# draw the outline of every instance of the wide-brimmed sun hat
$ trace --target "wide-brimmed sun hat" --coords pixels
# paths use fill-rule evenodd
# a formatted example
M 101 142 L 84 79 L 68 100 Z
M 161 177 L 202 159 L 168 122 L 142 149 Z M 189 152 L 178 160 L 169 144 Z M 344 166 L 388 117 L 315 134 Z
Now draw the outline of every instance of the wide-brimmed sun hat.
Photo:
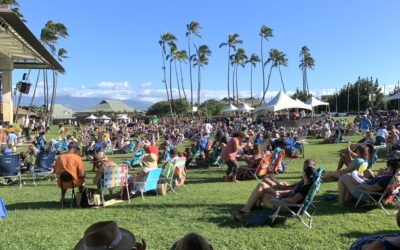
M 104 221 L 102 222 L 98 222 L 92 225 L 85 231 L 84 236 L 76 245 L 74 249 L 76 250 L 97 249 L 95 250 L 106 249 L 112 249 L 116 250 L 131 249 L 135 245 L 136 239 L 134 235 L 129 231 L 125 229 L 119 227 L 115 221 Z
M 93 159 L 93 163 L 97 163 L 101 162 L 106 161 L 108 160 L 107 156 L 103 153 L 98 153 Z

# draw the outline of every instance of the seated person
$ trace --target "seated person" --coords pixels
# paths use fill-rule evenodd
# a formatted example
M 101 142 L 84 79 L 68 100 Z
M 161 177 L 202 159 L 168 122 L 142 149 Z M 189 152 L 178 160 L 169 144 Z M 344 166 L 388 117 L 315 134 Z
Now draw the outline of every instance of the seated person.
M 145 149 L 145 153 L 144 155 L 140 161 L 140 166 L 144 168 L 143 169 L 140 173 L 135 174 L 133 177 L 133 182 L 140 182 L 144 180 L 147 175 L 148 172 L 152 169 L 154 169 L 158 167 L 157 163 L 157 159 L 158 157 L 156 154 L 152 153 L 151 152 L 151 148 L 148 146 L 146 146 Z
M 252 208 L 260 204 L 265 207 L 272 209 L 276 209 L 272 200 L 277 198 L 289 203 L 297 204 L 301 204 L 308 192 L 312 185 L 312 176 L 314 176 L 316 172 L 314 167 L 315 161 L 313 160 L 306 160 L 304 164 L 304 174 L 302 179 L 297 184 L 288 186 L 286 183 L 280 183 L 275 180 L 264 180 L 260 183 L 257 186 L 252 192 L 245 206 L 236 212 L 234 216 L 234 220 L 243 221 L 250 212 L 251 212 Z
M 196 233 L 190 233 L 186 235 L 181 239 L 175 242 L 173 246 L 169 249 L 172 250 L 185 250 L 189 249 L 204 250 L 213 250 L 213 248 L 211 244 L 202 236 Z
M 110 161 L 106 155 L 105 156 L 104 152 L 101 152 L 95 156 L 93 160 L 93 163 L 94 165 L 97 169 L 96 174 L 93 180 L 93 184 L 97 185 L 100 189 L 101 188 L 100 183 L 103 178 L 104 171 L 104 167 L 109 166 L 110 166 L 114 168 L 118 167 L 114 162 Z M 109 189 L 109 192 L 111 196 L 112 194 L 112 189 Z
M 252 151 L 251 149 L 252 154 L 251 156 L 245 155 L 244 154 L 243 158 L 246 162 L 248 167 L 251 168 L 257 168 L 264 154 L 262 148 L 260 144 L 257 144 L 253 146 Z
M 394 249 L 400 249 L 400 236 L 395 236 L 393 237 L 385 237 L 377 240 L 370 243 L 368 243 L 362 246 L 362 250 L 378 250 L 387 249 L 385 250 Z M 397 224 L 400 228 L 400 211 L 398 211 L 397 213 L 396 222 L 397 220 Z
M 365 145 L 357 145 L 356 153 L 352 151 L 350 145 L 346 150 L 341 153 L 341 157 L 338 164 L 337 170 L 335 171 L 326 172 L 324 176 L 324 180 L 337 180 L 341 175 L 353 172 L 355 170 L 357 170 L 359 175 L 363 175 L 363 173 L 365 169 L 360 169 L 360 166 L 368 161 L 369 157 L 369 148 Z M 346 169 L 342 170 L 343 165 L 345 165 L 348 167 Z
M 333 205 L 338 206 L 342 206 L 346 203 L 350 201 L 353 197 L 357 199 L 360 195 L 355 188 L 355 186 L 368 191 L 375 192 L 383 192 L 393 177 L 397 172 L 400 167 L 400 161 L 397 159 L 391 159 L 387 162 L 389 173 L 384 175 L 374 177 L 360 184 L 354 181 L 353 177 L 349 174 L 342 175 L 339 179 L 338 183 L 339 195 L 338 202 Z

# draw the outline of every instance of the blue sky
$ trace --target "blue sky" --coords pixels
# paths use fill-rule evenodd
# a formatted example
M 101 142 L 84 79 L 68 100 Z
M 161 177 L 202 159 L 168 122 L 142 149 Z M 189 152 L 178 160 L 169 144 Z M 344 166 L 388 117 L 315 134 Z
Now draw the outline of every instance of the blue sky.
M 59 46 L 67 49 L 71 57 L 62 63 L 68 73 L 59 77 L 58 96 L 104 97 L 154 102 L 166 98 L 162 77 L 161 51 L 158 41 L 161 33 L 168 31 L 178 36 L 178 49 L 187 49 L 187 41 L 185 36 L 186 24 L 195 19 L 202 25 L 203 40 L 193 39 L 196 44 L 208 44 L 213 53 L 209 65 L 203 70 L 202 77 L 203 90 L 201 99 L 226 97 L 227 65 L 227 50 L 218 48 L 219 44 L 227 39 L 229 33 L 238 33 L 244 42 L 242 46 L 248 54 L 255 53 L 260 54 L 260 40 L 258 35 L 261 25 L 265 24 L 273 29 L 274 36 L 265 46 L 265 55 L 270 48 L 277 48 L 286 53 L 289 60 L 289 67 L 282 69 L 286 89 L 291 92 L 302 85 L 302 75 L 298 68 L 300 47 L 308 45 L 315 60 L 315 70 L 308 73 L 310 89 L 318 95 L 338 89 L 348 82 L 354 82 L 358 76 L 371 76 L 378 79 L 382 85 L 386 84 L 388 88 L 399 80 L 400 56 L 400 40 L 398 11 L 400 7 L 400 2 L 393 0 L 383 1 L 361 0 L 347 1 L 343 0 L 329 1 L 251 1 L 186 1 L 182 0 L 162 1 L 142 1 L 120 0 L 109 1 L 93 0 L 80 1 L 76 0 L 43 0 L 37 1 L 19 0 L 21 11 L 27 20 L 27 26 L 38 36 L 47 20 L 62 22 L 69 28 L 70 38 L 60 41 Z M 248 96 L 250 67 L 239 70 L 239 87 L 242 96 Z M 256 95 L 260 95 L 262 85 L 260 64 L 254 71 L 254 87 Z M 277 70 L 271 77 L 271 95 L 282 89 Z M 188 71 L 185 71 L 185 86 L 189 87 Z M 20 72 L 16 72 L 14 80 L 18 80 Z

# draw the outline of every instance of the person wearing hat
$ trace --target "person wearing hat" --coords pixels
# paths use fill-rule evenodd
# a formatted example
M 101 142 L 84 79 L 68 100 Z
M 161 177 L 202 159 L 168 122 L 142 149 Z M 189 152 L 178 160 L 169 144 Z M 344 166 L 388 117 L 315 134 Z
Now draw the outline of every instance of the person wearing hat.
M 80 148 L 77 142 L 72 141 L 68 145 L 68 149 L 66 153 L 60 155 L 57 159 L 54 168 L 55 173 L 57 177 L 58 186 L 62 189 L 62 194 L 61 201 L 63 205 L 65 196 L 66 190 L 75 187 L 79 187 L 81 192 L 84 185 L 85 179 L 85 172 L 82 160 L 80 156 L 79 157 L 79 152 Z M 65 174 L 69 174 L 72 178 L 72 182 L 63 182 L 61 177 L 67 175 Z
M 108 167 L 117 168 L 118 166 L 114 162 L 110 161 L 104 152 L 100 152 L 94 157 L 93 162 L 93 169 L 97 168 L 96 173 L 96 175 L 93 180 L 93 184 L 98 185 L 96 186 L 100 187 L 100 182 L 103 176 L 104 172 L 104 167 Z M 109 192 L 111 196 L 112 194 L 112 189 L 109 189 Z
M 142 243 L 136 242 L 136 238 L 133 233 L 123 228 L 118 227 L 117 223 L 114 221 L 102 221 L 94 224 L 87 228 L 82 239 L 75 245 L 74 250 L 81 250 L 94 249 L 98 250 L 103 249 L 126 250 L 136 249 L 137 250 L 146 250 L 146 244 L 142 239 Z
M 295 184 L 290 186 L 285 183 L 279 182 L 275 180 L 271 179 L 267 179 L 260 182 L 252 192 L 246 203 L 244 207 L 234 213 L 234 219 L 238 221 L 244 221 L 251 211 L 253 207 L 258 206 L 259 204 L 267 208 L 274 209 L 278 209 L 273 202 L 273 199 L 279 199 L 289 203 L 297 204 L 301 204 L 311 188 L 313 183 L 312 178 L 316 173 L 315 164 L 315 160 L 309 159 L 304 162 L 303 171 L 303 176 L 301 180 Z

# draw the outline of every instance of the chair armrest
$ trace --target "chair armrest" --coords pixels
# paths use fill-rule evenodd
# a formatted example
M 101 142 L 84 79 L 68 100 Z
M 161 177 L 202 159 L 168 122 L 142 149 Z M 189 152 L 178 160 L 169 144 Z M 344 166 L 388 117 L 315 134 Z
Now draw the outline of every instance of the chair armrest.
M 366 194 L 379 195 L 381 195 L 385 192 L 376 192 L 370 191 L 363 189 L 358 186 L 356 186 L 355 189 L 356 191 Z

